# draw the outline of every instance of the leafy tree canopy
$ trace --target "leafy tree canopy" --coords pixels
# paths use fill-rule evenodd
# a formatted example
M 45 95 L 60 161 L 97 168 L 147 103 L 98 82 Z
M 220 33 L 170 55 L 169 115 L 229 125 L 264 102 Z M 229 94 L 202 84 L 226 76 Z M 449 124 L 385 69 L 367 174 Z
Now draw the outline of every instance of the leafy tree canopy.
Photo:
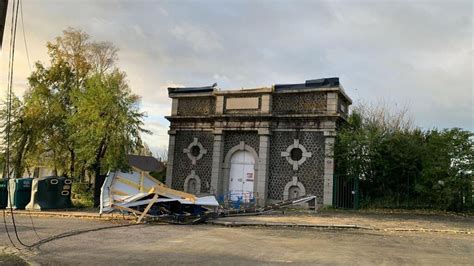
M 131 92 L 124 72 L 117 67 L 118 49 L 108 42 L 97 42 L 92 40 L 88 34 L 80 30 L 69 28 L 64 30 L 62 35 L 47 43 L 49 63 L 36 62 L 34 70 L 28 78 L 28 90 L 25 94 L 23 100 L 14 97 L 12 109 L 14 118 L 11 125 L 12 152 L 11 161 L 13 171 L 16 176 L 21 176 L 26 166 L 35 166 L 39 165 L 52 167 L 57 173 L 75 178 L 82 177 L 88 169 L 97 175 L 111 168 L 120 168 L 126 166 L 125 155 L 141 145 L 140 133 L 150 133 L 142 128 L 144 115 L 139 108 L 140 98 Z M 1 119 L 6 122 L 6 108 L 2 108 Z

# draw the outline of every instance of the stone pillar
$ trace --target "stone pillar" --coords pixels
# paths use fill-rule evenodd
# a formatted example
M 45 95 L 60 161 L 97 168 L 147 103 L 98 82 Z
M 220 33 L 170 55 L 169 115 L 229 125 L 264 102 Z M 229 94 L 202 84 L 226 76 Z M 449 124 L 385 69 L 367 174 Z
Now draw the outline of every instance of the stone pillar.
M 173 163 L 174 158 L 175 142 L 175 136 L 176 132 L 171 130 L 168 132 L 169 136 L 168 155 L 167 165 L 166 176 L 166 185 L 171 188 L 172 186 Z
M 269 94 L 263 94 L 261 100 L 261 112 L 264 113 L 270 113 L 271 111 L 271 95 Z
M 178 100 L 177 98 L 173 98 L 172 101 L 171 115 L 174 116 L 178 115 Z
M 223 193 L 222 188 L 222 165 L 224 148 L 223 145 L 224 144 L 223 139 L 222 129 L 215 129 L 213 133 L 214 133 L 213 153 L 212 158 L 211 184 L 210 193 L 215 195 Z
M 256 191 L 258 194 L 258 198 L 259 202 L 256 203 L 260 206 L 264 206 L 266 204 L 267 192 L 267 187 L 269 171 L 268 170 L 269 166 L 270 152 L 270 131 L 268 128 L 258 129 L 259 139 L 259 149 L 258 172 L 258 176 L 257 180 Z
M 327 111 L 329 114 L 333 114 L 337 113 L 337 109 L 338 95 L 336 92 L 330 92 L 328 93 L 327 94 Z
M 331 207 L 333 199 L 333 186 L 334 164 L 334 157 L 333 159 L 334 151 L 335 135 L 335 131 L 324 131 L 325 141 L 325 149 L 324 172 L 324 185 L 323 204 Z
M 217 96 L 216 99 L 216 105 L 215 110 L 216 114 L 223 114 L 224 112 L 224 96 Z

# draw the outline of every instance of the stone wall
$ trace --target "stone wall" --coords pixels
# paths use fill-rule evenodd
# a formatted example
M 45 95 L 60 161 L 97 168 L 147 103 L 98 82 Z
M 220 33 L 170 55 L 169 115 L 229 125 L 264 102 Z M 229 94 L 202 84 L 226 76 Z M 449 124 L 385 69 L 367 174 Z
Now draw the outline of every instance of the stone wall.
M 199 115 L 207 115 L 215 113 L 215 97 L 194 97 L 190 98 L 184 97 L 186 98 L 179 98 L 178 103 L 178 115 L 182 116 Z
M 225 157 L 230 149 L 237 145 L 239 145 L 241 141 L 243 141 L 248 145 L 252 147 L 257 153 L 258 155 L 259 151 L 259 137 L 257 131 L 225 131 L 224 138 L 224 151 L 222 161 Z
M 175 146 L 173 162 L 172 183 L 172 189 L 184 190 L 184 182 L 187 176 L 191 174 L 191 170 L 194 170 L 196 175 L 198 175 L 201 181 L 201 193 L 209 193 L 211 180 L 212 159 L 213 145 L 213 136 L 212 132 L 196 131 L 177 131 L 175 137 Z M 184 151 L 190 144 L 194 142 L 194 138 L 196 138 L 206 151 L 200 159 L 196 161 L 195 165 L 192 164 L 192 161 Z
M 319 204 L 323 203 L 324 173 L 324 150 L 325 146 L 323 133 L 314 131 L 276 131 L 271 134 L 270 159 L 270 169 L 268 187 L 268 198 L 275 200 L 283 200 L 284 190 L 286 184 L 292 181 L 293 176 L 297 177 L 299 182 L 303 184 L 307 194 L 316 195 Z M 294 144 L 295 138 L 311 155 L 295 170 L 294 168 L 281 153 L 287 150 L 290 145 Z
M 173 189 L 186 190 L 185 185 L 186 178 L 199 177 L 201 193 L 224 193 L 228 188 L 230 166 L 225 157 L 232 148 L 237 146 L 257 154 L 254 192 L 258 193 L 259 200 L 258 205 L 268 204 L 267 199 L 279 201 L 291 197 L 296 197 L 301 193 L 316 195 L 318 204 L 332 205 L 333 160 L 331 147 L 337 130 L 346 119 L 351 101 L 334 79 L 310 80 L 300 84 L 286 84 L 271 87 L 246 90 L 222 91 L 212 87 L 169 88 L 169 95 L 172 99 L 171 116 L 166 117 L 170 122 L 170 146 L 169 167 L 167 171 L 167 182 Z M 199 156 L 191 156 L 198 142 L 200 151 L 205 150 L 204 154 L 197 152 Z M 241 141 L 252 148 L 241 146 Z
M 273 101 L 272 107 L 273 113 L 280 114 L 300 114 L 313 113 L 317 114 L 326 112 L 327 104 L 326 93 L 322 92 L 306 92 L 304 93 L 277 93 L 273 94 L 272 103 Z

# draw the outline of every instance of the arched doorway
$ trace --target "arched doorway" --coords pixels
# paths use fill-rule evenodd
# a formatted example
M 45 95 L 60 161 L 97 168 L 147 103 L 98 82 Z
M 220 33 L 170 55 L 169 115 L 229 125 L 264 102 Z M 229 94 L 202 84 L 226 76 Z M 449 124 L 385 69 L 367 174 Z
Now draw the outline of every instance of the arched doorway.
M 231 200 L 237 200 L 241 197 L 244 202 L 250 200 L 253 196 L 255 176 L 255 159 L 251 152 L 245 150 L 241 150 L 233 153 L 230 162 L 229 185 L 229 191 L 231 196 Z

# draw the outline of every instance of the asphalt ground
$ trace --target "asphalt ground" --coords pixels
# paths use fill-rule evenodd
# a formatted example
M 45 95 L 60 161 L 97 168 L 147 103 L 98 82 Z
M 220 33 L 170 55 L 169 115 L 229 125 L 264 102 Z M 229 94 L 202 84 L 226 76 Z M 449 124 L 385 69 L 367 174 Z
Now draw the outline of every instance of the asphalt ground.
M 24 243 L 36 245 L 30 249 L 15 250 L 10 246 L 4 227 L 0 228 L 0 253 L 19 255 L 30 263 L 44 265 L 184 265 L 188 264 L 201 265 L 284 264 L 290 263 L 304 265 L 324 264 L 385 265 L 413 264 L 420 265 L 474 265 L 474 238 L 472 234 L 463 233 L 377 230 L 325 229 L 251 226 L 247 227 L 228 227 L 208 225 L 194 225 L 190 226 L 170 225 L 131 224 L 125 221 L 109 221 L 73 218 L 33 217 L 36 233 L 32 229 L 30 217 L 17 215 L 18 232 Z

